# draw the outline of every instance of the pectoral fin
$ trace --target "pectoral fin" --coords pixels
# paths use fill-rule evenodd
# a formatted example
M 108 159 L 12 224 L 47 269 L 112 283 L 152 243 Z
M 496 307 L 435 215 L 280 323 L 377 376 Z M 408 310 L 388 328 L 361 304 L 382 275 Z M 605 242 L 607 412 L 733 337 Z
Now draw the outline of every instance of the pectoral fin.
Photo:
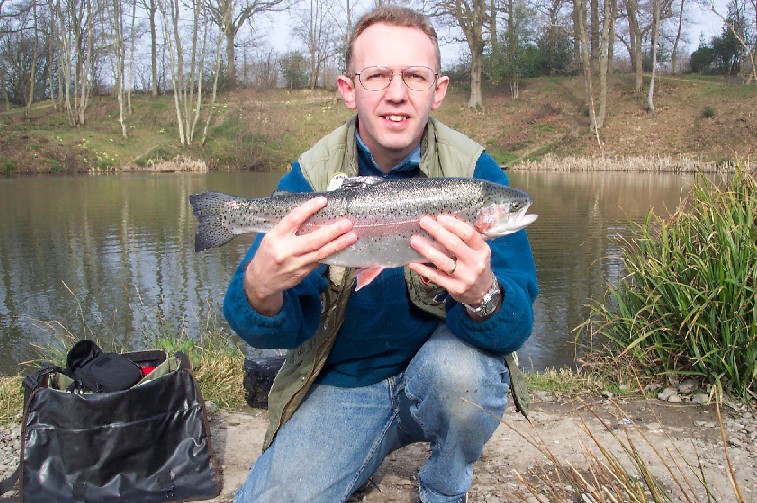
M 356 280 L 355 292 L 371 283 L 383 270 L 380 266 L 375 268 L 362 268 L 357 270 L 355 274 Z

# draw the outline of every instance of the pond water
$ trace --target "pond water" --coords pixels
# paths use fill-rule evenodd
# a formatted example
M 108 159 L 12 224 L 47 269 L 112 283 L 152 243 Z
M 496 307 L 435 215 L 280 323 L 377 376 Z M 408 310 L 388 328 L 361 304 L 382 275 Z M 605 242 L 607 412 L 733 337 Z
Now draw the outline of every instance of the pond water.
M 53 333 L 69 332 L 77 337 L 100 337 L 138 346 L 144 335 L 157 338 L 163 330 L 182 330 L 191 335 L 210 322 L 227 327 L 220 314 L 223 295 L 235 267 L 252 239 L 244 236 L 219 249 L 196 254 L 193 250 L 195 224 L 187 198 L 190 193 L 214 190 L 247 197 L 268 196 L 274 188 L 281 173 L 194 173 L 64 177 L 0 178 L 0 374 L 18 374 L 20 363 L 37 356 L 34 346 L 50 345 Z M 582 173 L 509 172 L 512 185 L 528 191 L 535 199 L 531 212 L 540 216 L 528 229 L 537 265 L 540 293 L 535 306 L 536 328 L 519 355 L 529 370 L 574 365 L 573 328 L 585 319 L 589 299 L 602 297 L 608 283 L 616 282 L 622 274 L 621 249 L 616 237 L 626 234 L 629 221 L 641 221 L 651 207 L 658 214 L 669 214 L 693 185 L 692 175 L 605 172 Z

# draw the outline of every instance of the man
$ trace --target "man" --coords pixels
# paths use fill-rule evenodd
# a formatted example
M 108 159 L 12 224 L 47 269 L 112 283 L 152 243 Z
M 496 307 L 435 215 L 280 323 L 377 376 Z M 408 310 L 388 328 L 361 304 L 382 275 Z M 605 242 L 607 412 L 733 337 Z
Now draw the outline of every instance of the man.
M 269 427 L 263 452 L 237 495 L 236 502 L 342 502 L 365 483 L 389 453 L 414 441 L 430 441 L 431 455 L 419 473 L 420 501 L 431 503 L 464 501 L 472 480 L 472 467 L 505 411 L 510 377 L 502 356 L 518 349 L 530 334 L 533 322 L 532 304 L 537 294 L 535 267 L 525 231 L 487 242 L 469 225 L 451 216 L 423 217 L 420 225 L 441 247 L 415 235 L 410 243 L 428 261 L 381 272 L 369 285 L 355 292 L 352 271 L 323 265 L 318 261 L 353 244 L 357 239 L 347 219 L 308 234 L 298 235 L 299 226 L 326 204 L 325 198 L 314 198 L 294 210 L 266 235 L 258 236 L 231 280 L 223 311 L 233 329 L 253 347 L 291 349 L 269 396 Z M 440 71 L 440 57 L 435 31 L 424 17 L 409 9 L 389 5 L 366 14 L 356 26 L 347 51 L 347 74 L 338 77 L 338 86 L 348 108 L 357 110 L 357 117 L 327 136 L 299 158 L 279 183 L 279 189 L 291 191 L 324 191 L 338 174 L 382 176 L 389 179 L 424 176 L 468 176 L 506 184 L 506 175 L 478 144 L 428 117 L 443 101 L 449 81 Z

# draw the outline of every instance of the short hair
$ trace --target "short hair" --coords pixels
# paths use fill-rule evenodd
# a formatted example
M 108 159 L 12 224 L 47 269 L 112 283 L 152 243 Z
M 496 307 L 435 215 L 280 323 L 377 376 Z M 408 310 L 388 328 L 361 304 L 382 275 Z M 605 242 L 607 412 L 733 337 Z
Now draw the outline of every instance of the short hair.
M 350 73 L 354 50 L 355 40 L 370 26 L 381 23 L 392 26 L 399 27 L 417 28 L 427 35 L 431 40 L 434 46 L 436 54 L 437 71 L 441 70 L 441 59 L 437 35 L 436 31 L 426 16 L 412 9 L 393 5 L 389 5 L 376 8 L 365 14 L 357 23 L 349 39 L 346 54 L 346 72 Z

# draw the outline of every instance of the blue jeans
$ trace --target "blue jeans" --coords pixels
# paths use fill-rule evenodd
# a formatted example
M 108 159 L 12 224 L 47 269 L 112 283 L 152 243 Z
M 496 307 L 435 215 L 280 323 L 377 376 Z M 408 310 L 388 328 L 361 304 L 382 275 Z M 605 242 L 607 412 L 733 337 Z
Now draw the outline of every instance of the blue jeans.
M 334 503 L 346 501 L 352 493 L 365 484 L 387 455 L 399 448 L 417 441 L 430 441 L 431 455 L 419 472 L 420 498 L 424 503 L 450 503 L 460 501 L 472 483 L 473 465 L 481 456 L 483 447 L 496 429 L 507 405 L 509 373 L 503 359 L 481 351 L 456 338 L 442 322 L 416 355 L 403 373 L 370 386 L 347 388 L 315 384 L 300 407 L 280 430 L 271 446 L 259 457 L 235 498 L 235 503 Z

